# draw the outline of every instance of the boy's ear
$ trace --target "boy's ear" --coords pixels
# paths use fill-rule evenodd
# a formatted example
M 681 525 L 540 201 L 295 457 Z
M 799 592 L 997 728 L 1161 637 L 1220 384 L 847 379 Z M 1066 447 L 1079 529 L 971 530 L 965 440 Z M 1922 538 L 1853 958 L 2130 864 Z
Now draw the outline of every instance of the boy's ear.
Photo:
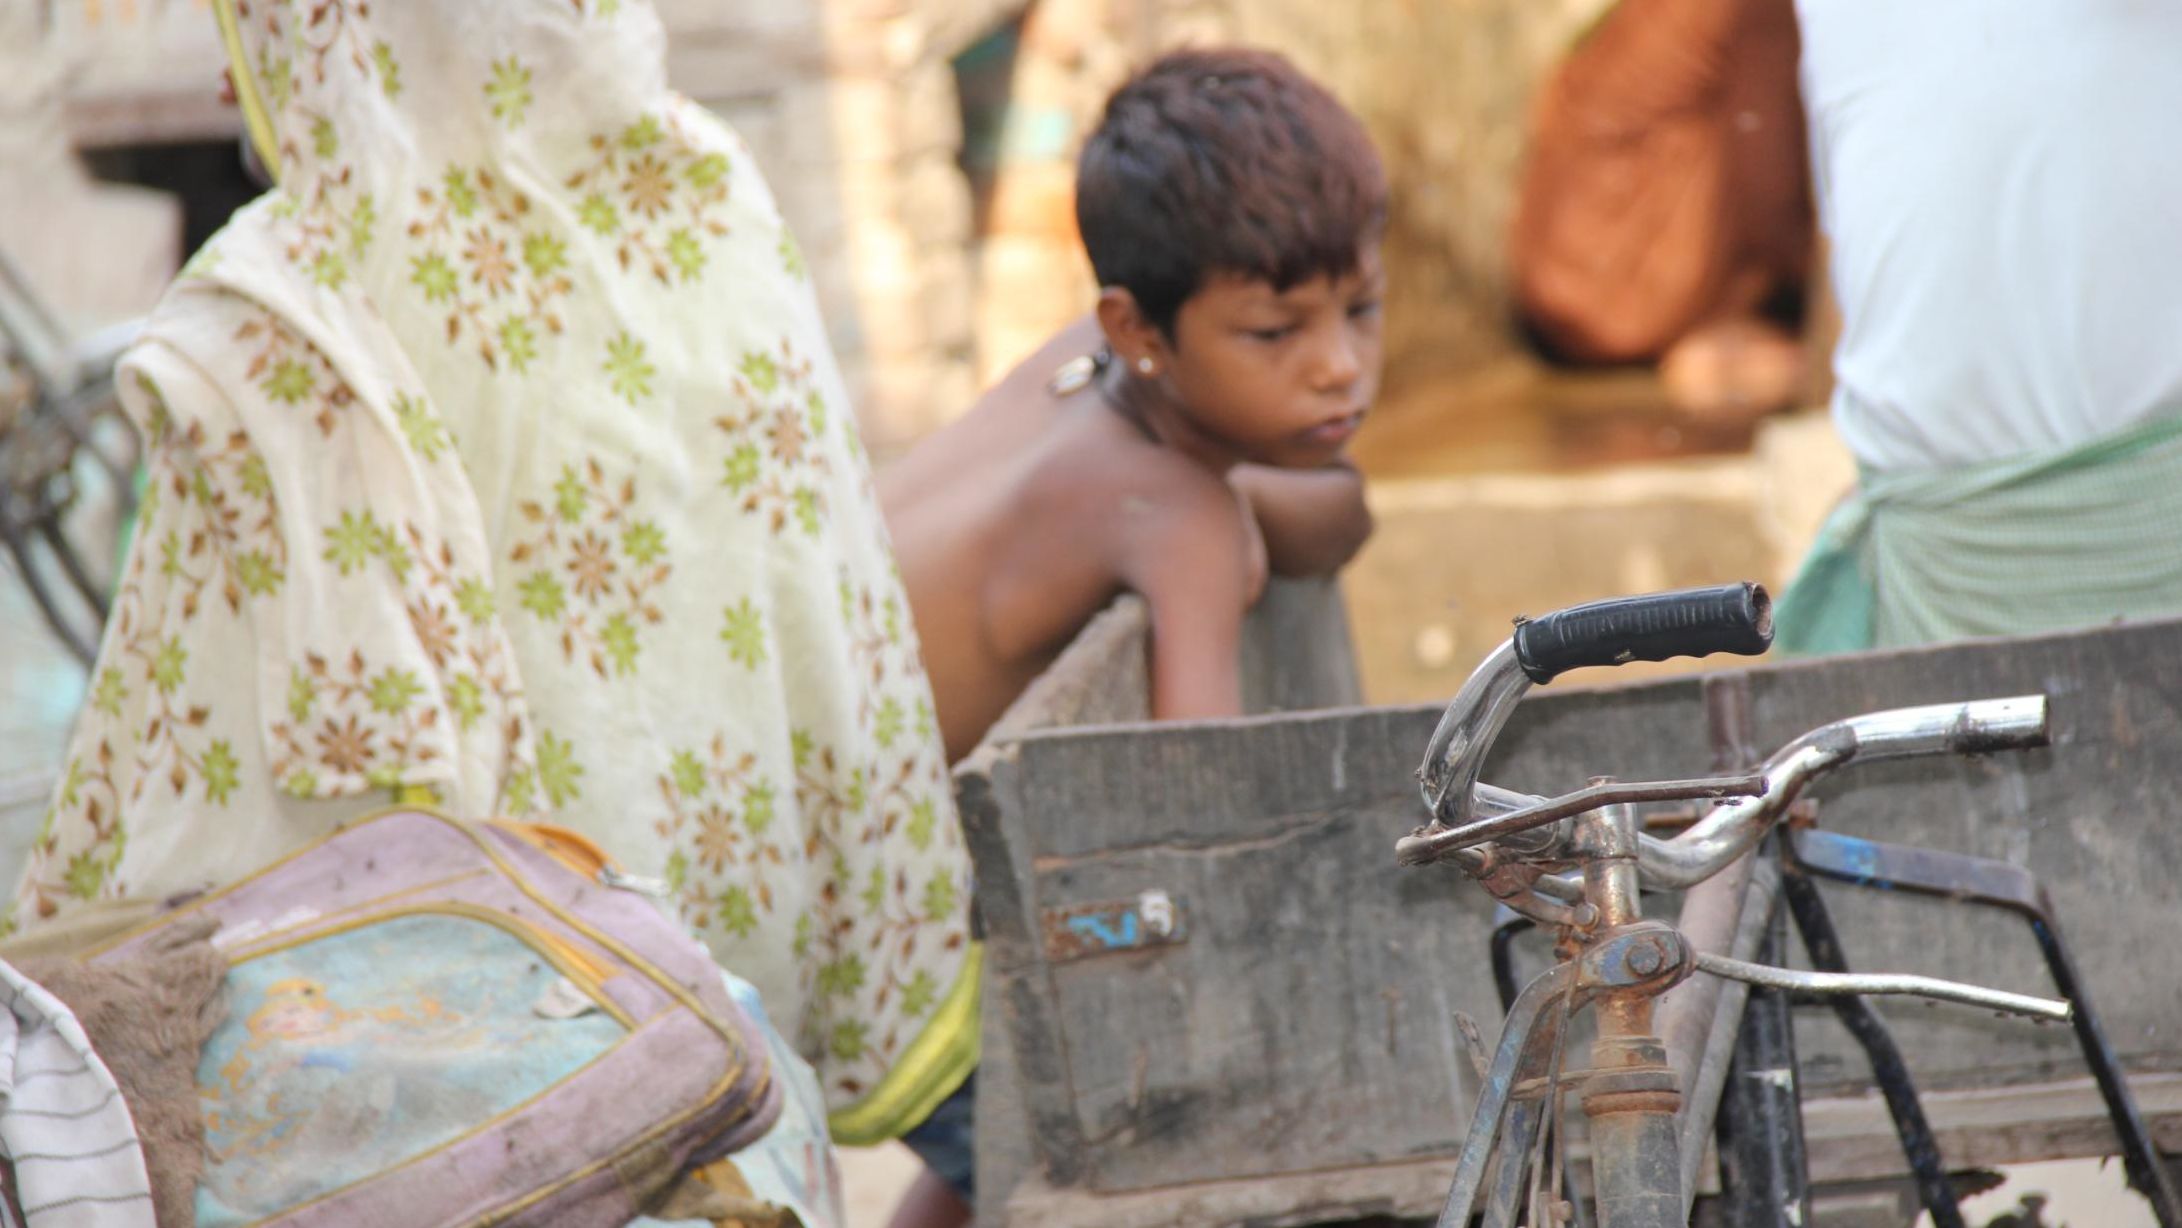
M 1138 369 L 1141 360 L 1150 359 L 1155 367 L 1165 367 L 1170 356 L 1171 347 L 1162 331 L 1148 319 L 1130 290 L 1117 286 L 1102 288 L 1096 307 L 1096 315 L 1109 347 L 1120 361 L 1131 369 Z

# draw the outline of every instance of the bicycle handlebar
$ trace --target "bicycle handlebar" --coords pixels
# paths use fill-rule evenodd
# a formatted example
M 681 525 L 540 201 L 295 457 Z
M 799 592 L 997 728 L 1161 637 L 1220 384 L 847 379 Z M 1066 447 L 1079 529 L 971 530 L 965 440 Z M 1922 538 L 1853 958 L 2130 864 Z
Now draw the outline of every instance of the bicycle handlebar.
M 1759 656 L 1770 646 L 1772 635 L 1771 600 L 1760 585 L 1742 583 L 1616 598 L 1575 606 L 1533 619 L 1520 620 L 1512 639 L 1521 668 L 1533 683 L 1546 684 L 1565 671 L 1586 666 L 1614 666 L 1636 660 L 1661 661 L 1678 656 L 1701 657 L 1721 652 Z
M 2043 746 L 2048 740 L 2048 705 L 2042 694 L 1907 708 L 1867 714 L 1820 726 L 1778 750 L 1763 768 L 1768 787 L 1764 795 L 1718 807 L 1698 823 L 1670 839 L 1641 838 L 1639 858 L 1644 885 L 1670 889 L 1690 887 L 1720 871 L 1761 838 L 1814 779 L 1845 764 L 1940 754 L 1974 754 Z
M 1417 775 L 1433 824 L 1402 840 L 1397 854 L 1410 865 L 1451 856 L 1472 870 L 1482 866 L 1486 842 L 1499 842 L 1502 855 L 1532 858 L 1546 853 L 1556 837 L 1544 827 L 1563 819 L 1571 798 L 1547 799 L 1496 788 L 1477 781 L 1485 755 L 1525 691 L 1571 667 L 1691 654 L 1762 651 L 1771 636 L 1770 602 L 1761 586 L 1740 584 L 1591 603 L 1526 621 L 1476 669 L 1442 715 Z M 1673 839 L 1640 838 L 1640 864 L 1646 886 L 1685 888 L 1717 873 L 1759 839 L 1815 777 L 1849 762 L 1944 753 L 1970 754 L 2043 745 L 2048 732 L 2045 697 L 2029 696 L 1901 709 L 1855 717 L 1814 730 L 1777 751 L 1763 769 L 1764 787 L 1740 802 L 1721 806 Z M 1722 796 L 1724 781 L 1681 781 L 1633 789 L 1682 789 L 1681 797 Z M 1574 887 L 1548 875 L 1537 884 L 1543 893 L 1568 899 Z
M 1749 789 L 1742 777 L 1621 787 L 1628 791 L 1686 798 L 1739 790 L 1751 796 L 1719 806 L 1696 824 L 1669 839 L 1639 834 L 1639 866 L 1644 887 L 1681 890 L 1710 878 L 1759 841 L 1816 778 L 1852 763 L 1945 754 L 1971 754 L 2034 748 L 2048 742 L 2048 701 L 2040 694 L 1899 709 L 1860 715 L 1813 729 L 1777 751 L 1761 770 L 1762 790 Z M 1473 830 L 1498 829 L 1516 812 L 1538 815 L 1537 821 L 1500 836 L 1559 821 L 1591 795 L 1614 786 L 1595 786 L 1561 798 L 1545 798 L 1480 783 L 1475 801 L 1483 816 L 1471 825 Z M 1444 833 L 1411 836 L 1398 843 L 1397 856 L 1415 865 L 1451 854 L 1470 862 L 1479 856 Z M 1580 898 L 1580 887 L 1547 874 L 1535 884 L 1537 890 L 1564 900 Z M 1551 835 L 1522 846 L 1504 847 L 1504 851 L 1552 857 Z
M 1771 638 L 1770 599 L 1760 585 L 1744 583 L 1593 602 L 1525 621 L 1477 667 L 1448 706 L 1434 732 L 1418 774 L 1426 806 L 1438 824 L 1459 831 L 1470 826 L 1474 813 L 1473 794 L 1485 753 L 1519 700 L 1533 683 L 1543 683 L 1574 667 L 1724 652 L 1763 653 Z

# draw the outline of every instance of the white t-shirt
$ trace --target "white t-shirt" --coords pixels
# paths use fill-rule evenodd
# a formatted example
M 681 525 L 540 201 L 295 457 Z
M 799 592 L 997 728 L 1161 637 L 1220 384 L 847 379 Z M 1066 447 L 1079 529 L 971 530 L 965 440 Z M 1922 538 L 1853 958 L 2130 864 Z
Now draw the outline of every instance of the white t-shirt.
M 1832 241 L 1831 276 L 1846 321 L 1836 363 L 1835 422 L 1861 461 L 1881 469 L 1920 469 L 1980 462 L 2084 442 L 2123 430 L 2155 414 L 2182 412 L 2182 0 L 1797 0 L 1804 47 L 1802 69 L 1820 221 Z

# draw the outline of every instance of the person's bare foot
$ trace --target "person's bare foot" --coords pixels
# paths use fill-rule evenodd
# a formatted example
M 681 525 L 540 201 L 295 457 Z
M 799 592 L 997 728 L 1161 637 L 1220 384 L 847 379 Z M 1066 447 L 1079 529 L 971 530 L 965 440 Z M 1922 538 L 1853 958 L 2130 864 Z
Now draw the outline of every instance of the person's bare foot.
M 1793 404 L 1805 380 L 1805 349 L 1799 340 L 1775 325 L 1753 318 L 1736 318 L 1703 326 L 1676 342 L 1660 362 L 1659 371 L 1671 404 L 1683 415 L 1712 424 L 1725 425 L 1748 422 Z

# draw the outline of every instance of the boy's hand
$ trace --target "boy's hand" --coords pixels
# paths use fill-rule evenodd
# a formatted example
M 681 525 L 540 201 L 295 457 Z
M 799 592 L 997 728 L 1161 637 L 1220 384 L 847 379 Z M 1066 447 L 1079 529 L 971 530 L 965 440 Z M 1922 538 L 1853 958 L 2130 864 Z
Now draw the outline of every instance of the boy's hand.
M 1271 570 L 1268 547 L 1265 534 L 1247 494 L 1241 489 L 1230 485 L 1238 503 L 1245 537 L 1244 558 L 1247 592 L 1247 604 L 1254 605 L 1264 594 Z
M 1363 476 L 1343 458 L 1319 469 L 1293 470 L 1242 463 L 1229 472 L 1228 482 L 1245 500 L 1272 573 L 1290 577 L 1331 575 L 1350 560 L 1369 537 L 1374 523 L 1365 502 Z

